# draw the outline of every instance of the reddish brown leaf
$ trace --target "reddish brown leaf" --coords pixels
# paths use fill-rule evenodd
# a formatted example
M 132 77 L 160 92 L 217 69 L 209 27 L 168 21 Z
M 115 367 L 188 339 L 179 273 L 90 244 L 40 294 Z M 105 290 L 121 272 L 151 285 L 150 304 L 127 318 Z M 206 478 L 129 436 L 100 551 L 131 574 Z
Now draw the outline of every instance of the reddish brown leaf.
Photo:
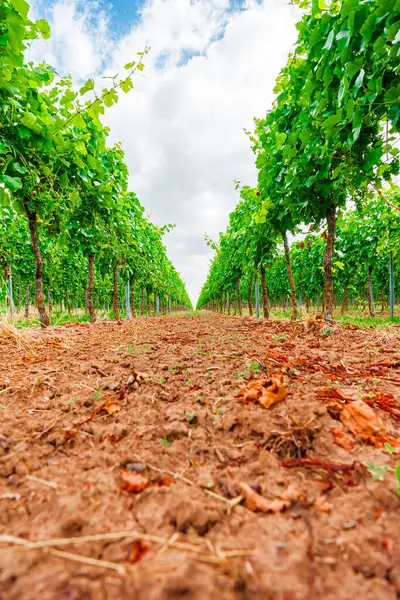
M 246 500 L 246 507 L 250 510 L 257 512 L 258 511 L 266 513 L 276 513 L 281 512 L 290 506 L 291 502 L 288 498 L 284 500 L 277 498 L 271 500 L 263 497 L 255 491 L 247 484 L 243 482 L 239 482 L 239 488 Z
M 287 395 L 288 391 L 283 385 L 283 374 L 276 374 L 278 375 L 273 375 L 269 378 L 250 381 L 247 385 L 241 387 L 238 396 L 243 398 L 244 403 L 254 402 L 258 402 L 266 408 L 270 408 L 273 405 L 283 400 Z
M 389 393 L 381 392 L 376 392 L 371 396 L 367 396 L 363 397 L 364 402 L 365 402 L 370 406 L 377 406 L 384 411 L 390 414 L 395 420 L 400 420 L 400 403 L 394 398 L 393 394 Z
M 127 561 L 131 563 L 136 563 L 140 561 L 150 549 L 150 546 L 141 539 L 138 539 L 134 541 L 129 550 Z
M 265 361 L 268 361 L 268 359 L 272 359 L 273 361 L 278 362 L 288 363 L 288 358 L 284 355 L 274 350 L 270 349 L 269 351 L 268 349 L 268 353 L 265 358 Z
M 109 396 L 103 404 L 99 409 L 98 413 L 99 412 L 103 411 L 110 415 L 117 414 L 120 410 L 120 408 L 116 401 L 112 400 Z
M 112 442 L 113 443 L 118 443 L 122 439 L 120 435 L 107 433 L 103 435 L 103 441 L 108 440 Z
M 386 433 L 386 429 L 384 423 L 374 410 L 363 401 L 360 398 L 345 405 L 340 415 L 340 419 L 347 429 L 357 436 L 366 435 L 374 435 Z
M 150 483 L 148 478 L 140 474 L 134 473 L 127 471 L 122 471 L 121 476 L 121 480 L 120 489 L 127 492 L 132 493 L 139 493 L 143 491 Z
M 157 485 L 160 487 L 168 487 L 174 482 L 174 478 L 166 476 L 163 476 L 157 480 Z

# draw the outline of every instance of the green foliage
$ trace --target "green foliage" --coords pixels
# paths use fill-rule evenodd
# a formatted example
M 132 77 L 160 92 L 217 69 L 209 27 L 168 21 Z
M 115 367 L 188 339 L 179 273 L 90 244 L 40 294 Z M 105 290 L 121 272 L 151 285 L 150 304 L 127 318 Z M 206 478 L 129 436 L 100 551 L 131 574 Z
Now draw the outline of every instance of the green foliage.
M 267 274 L 270 295 L 287 299 L 290 276 L 285 273 L 284 253 L 273 246 L 257 255 L 262 238 L 286 237 L 288 232 L 296 234 L 301 224 L 310 225 L 310 231 L 327 224 L 327 233 L 323 239 L 311 234 L 305 241 L 306 246 L 295 243 L 290 256 L 296 284 L 305 298 L 317 298 L 324 289 L 327 319 L 332 317 L 333 301 L 333 283 L 355 288 L 373 262 L 374 278 L 383 280 L 377 264 L 391 253 L 398 253 L 398 230 L 399 192 L 388 192 L 388 185 L 399 172 L 399 151 L 396 134 L 400 131 L 400 3 L 389 0 L 294 0 L 305 10 L 298 26 L 298 39 L 293 52 L 277 78 L 273 105 L 263 118 L 255 120 L 255 132 L 250 136 L 258 170 L 258 183 L 255 203 L 241 200 L 231 216 L 229 228 L 221 237 L 208 277 L 200 296 L 198 307 L 219 303 L 221 294 L 232 288 L 234 282 L 253 276 L 255 268 L 272 261 Z M 352 213 L 353 222 L 346 223 L 339 211 L 345 209 L 350 198 L 362 212 L 363 231 L 350 235 L 357 230 L 358 213 Z M 336 224 L 338 228 L 338 251 L 334 253 Z M 371 188 L 380 195 L 381 203 L 371 196 Z M 378 205 L 385 218 L 374 211 Z M 292 281 L 292 300 L 295 292 Z
M 132 75 L 145 67 L 143 61 L 149 49 L 139 52 L 138 60 L 126 64 L 124 75 L 112 77 L 107 88 L 95 92 L 95 80 L 89 79 L 77 93 L 69 77 L 55 78 L 55 69 L 45 64 L 24 63 L 24 51 L 35 37 L 49 38 L 50 28 L 44 20 L 33 22 L 28 19 L 29 5 L 23 0 L 3 0 L 0 9 L 0 234 L 0 259 L 4 266 L 11 267 L 18 291 L 32 281 L 36 270 L 36 303 L 44 310 L 42 261 L 44 265 L 44 282 L 60 300 L 70 293 L 80 305 L 84 302 L 87 258 L 93 254 L 95 258 L 94 286 L 100 285 L 104 288 L 95 292 L 97 302 L 104 302 L 110 287 L 109 273 L 116 267 L 123 266 L 122 276 L 126 281 L 133 278 L 165 300 L 169 298 L 180 305 L 191 307 L 183 282 L 167 257 L 162 237 L 171 227 L 157 228 L 144 215 L 144 210 L 134 193 L 128 191 L 128 173 L 120 145 L 107 146 L 108 129 L 103 126 L 100 119 L 106 108 L 118 102 L 118 92 L 127 93 L 133 88 Z M 46 324 L 45 315 L 41 311 L 42 323 Z

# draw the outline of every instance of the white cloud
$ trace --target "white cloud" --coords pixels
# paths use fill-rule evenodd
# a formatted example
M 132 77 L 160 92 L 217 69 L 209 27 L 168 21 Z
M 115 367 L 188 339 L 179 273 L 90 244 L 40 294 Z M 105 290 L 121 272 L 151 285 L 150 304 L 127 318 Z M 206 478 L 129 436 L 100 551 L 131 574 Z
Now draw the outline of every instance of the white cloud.
M 109 57 L 108 72 L 116 72 L 148 43 L 152 47 L 144 72 L 135 79 L 135 89 L 125 96 L 106 114 L 106 122 L 111 128 L 112 141 L 122 141 L 130 174 L 130 184 L 156 223 L 175 222 L 178 227 L 165 238 L 169 255 L 185 280 L 191 297 L 195 300 L 207 274 L 210 251 L 203 240 L 205 232 L 214 238 L 227 226 L 229 212 L 234 208 L 237 198 L 233 183 L 237 178 L 244 184 L 254 184 L 256 180 L 254 157 L 243 129 L 253 129 L 253 116 L 262 116 L 272 103 L 274 81 L 296 39 L 295 23 L 297 15 L 283 0 L 248 1 L 246 11 L 230 13 L 228 0 L 150 0 L 143 9 L 140 20 L 127 35 L 114 43 L 109 33 L 107 17 L 100 11 L 94 19 L 93 2 L 81 0 L 80 11 L 74 0 L 58 0 L 51 14 L 52 39 L 45 48 L 49 60 L 64 72 L 71 72 L 75 78 L 83 79 L 102 68 L 105 58 Z M 164 69 L 157 69 L 160 54 L 165 58 Z M 184 57 L 200 53 L 179 66 Z

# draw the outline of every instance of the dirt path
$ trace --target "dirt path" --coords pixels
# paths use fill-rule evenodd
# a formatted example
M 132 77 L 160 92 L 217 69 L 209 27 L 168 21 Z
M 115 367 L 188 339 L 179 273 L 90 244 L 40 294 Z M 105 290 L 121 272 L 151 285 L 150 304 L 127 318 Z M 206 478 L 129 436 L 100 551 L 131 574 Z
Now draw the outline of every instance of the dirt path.
M 251 318 L 203 315 L 135 319 L 131 322 L 64 327 L 19 338 L 3 333 L 0 343 L 0 534 L 0 600 L 163 599 L 185 598 L 229 600 L 393 599 L 400 598 L 400 505 L 393 468 L 400 456 L 385 450 L 384 443 L 399 444 L 400 334 L 398 329 L 368 331 L 337 326 L 328 331 L 322 323 L 257 322 Z M 389 467 L 380 480 L 373 481 L 370 471 L 355 460 Z M 260 396 L 279 403 L 265 409 L 256 399 Z M 267 387 L 284 370 L 284 386 Z M 31 543 L 64 538 L 35 549 Z

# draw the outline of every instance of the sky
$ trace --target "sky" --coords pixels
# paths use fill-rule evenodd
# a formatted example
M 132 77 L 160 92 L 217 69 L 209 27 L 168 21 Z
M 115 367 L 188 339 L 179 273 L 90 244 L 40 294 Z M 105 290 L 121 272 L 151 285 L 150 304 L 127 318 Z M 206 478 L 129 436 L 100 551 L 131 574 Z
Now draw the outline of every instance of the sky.
M 205 233 L 215 240 L 224 229 L 239 197 L 234 184 L 238 179 L 243 185 L 256 185 L 257 176 L 250 142 L 244 130 L 253 130 L 253 117 L 263 117 L 272 104 L 274 82 L 296 40 L 295 24 L 299 14 L 286 0 L 32 0 L 33 18 L 45 17 L 50 22 L 52 34 L 49 41 L 35 41 L 29 52 L 31 60 L 45 60 L 55 66 L 60 74 L 70 74 L 77 86 L 92 76 L 101 84 L 101 77 L 123 71 L 123 65 L 137 58 L 137 53 L 147 45 L 151 47 L 143 72 L 135 76 L 134 89 L 127 96 L 121 93 L 119 102 L 105 113 L 104 123 L 110 127 L 110 144 L 117 141 L 122 143 L 129 172 L 129 188 L 136 192 L 147 213 L 156 224 L 174 223 L 177 227 L 164 237 L 169 256 L 185 282 L 189 295 L 194 303 L 207 276 L 212 251 L 204 241 Z

